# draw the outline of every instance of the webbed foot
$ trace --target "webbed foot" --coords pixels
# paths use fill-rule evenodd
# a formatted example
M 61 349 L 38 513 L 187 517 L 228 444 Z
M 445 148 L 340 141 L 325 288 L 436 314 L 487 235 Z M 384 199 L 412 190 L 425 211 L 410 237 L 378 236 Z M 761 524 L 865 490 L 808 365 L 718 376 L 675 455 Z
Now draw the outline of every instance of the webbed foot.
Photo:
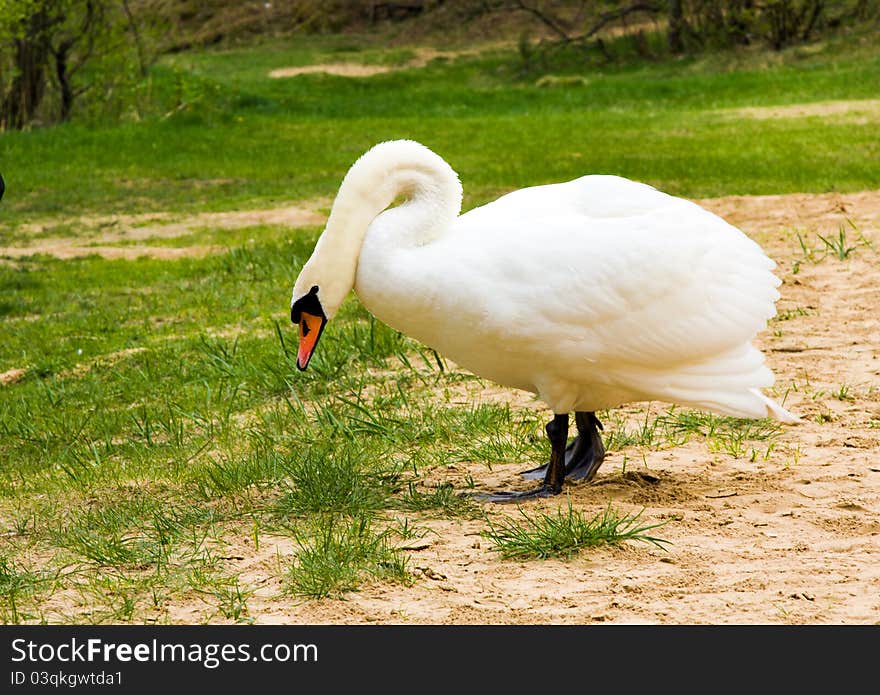
M 552 497 L 560 493 L 562 488 L 554 490 L 551 486 L 543 485 L 530 490 L 520 491 L 500 491 L 492 493 L 466 493 L 464 496 L 479 502 L 493 502 L 498 503 L 515 502 L 532 499 Z

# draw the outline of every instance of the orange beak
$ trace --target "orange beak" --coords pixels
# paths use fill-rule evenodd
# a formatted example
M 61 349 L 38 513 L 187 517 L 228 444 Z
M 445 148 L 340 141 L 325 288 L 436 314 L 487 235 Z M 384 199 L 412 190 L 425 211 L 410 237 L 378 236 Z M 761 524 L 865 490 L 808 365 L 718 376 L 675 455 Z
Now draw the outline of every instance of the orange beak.
M 326 317 L 318 316 L 302 311 L 299 322 L 300 336 L 298 354 L 296 364 L 301 371 L 306 369 L 317 344 L 326 322 Z

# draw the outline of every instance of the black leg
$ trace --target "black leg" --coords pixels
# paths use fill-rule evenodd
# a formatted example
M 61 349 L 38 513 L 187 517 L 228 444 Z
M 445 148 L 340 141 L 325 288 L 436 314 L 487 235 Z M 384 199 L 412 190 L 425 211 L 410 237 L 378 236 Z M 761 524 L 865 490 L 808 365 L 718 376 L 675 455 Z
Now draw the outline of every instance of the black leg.
M 575 414 L 575 419 L 578 435 L 565 449 L 565 464 L 566 478 L 572 480 L 592 480 L 604 459 L 605 451 L 599 431 L 603 426 L 593 412 L 580 411 Z M 522 476 L 528 479 L 541 479 L 546 477 L 549 464 L 522 472 Z
M 565 452 L 569 425 L 569 417 L 566 413 L 555 415 L 553 420 L 546 427 L 547 435 L 551 445 L 551 454 L 544 480 L 544 487 L 548 489 L 554 494 L 560 493 L 566 474 Z
M 578 439 L 581 443 L 580 447 L 576 446 L 571 460 L 566 469 L 566 477 L 571 480 L 592 480 L 604 460 L 605 451 L 601 436 L 599 432 L 603 428 L 601 423 L 593 412 L 577 412 L 576 417 L 576 423 L 579 434 Z
M 553 420 L 545 427 L 551 447 L 550 463 L 546 467 L 543 484 L 532 490 L 512 492 L 504 491 L 493 493 L 475 493 L 467 496 L 480 501 L 507 502 L 540 497 L 547 497 L 558 494 L 561 490 L 566 474 L 565 454 L 569 423 L 569 415 L 565 414 L 555 414 Z

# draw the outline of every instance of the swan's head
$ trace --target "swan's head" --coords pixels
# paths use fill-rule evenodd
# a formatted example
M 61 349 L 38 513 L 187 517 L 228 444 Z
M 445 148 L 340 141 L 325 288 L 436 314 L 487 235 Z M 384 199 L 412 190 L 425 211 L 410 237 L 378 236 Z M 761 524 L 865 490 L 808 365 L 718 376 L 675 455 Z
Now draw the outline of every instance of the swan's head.
M 354 270 L 347 258 L 348 254 L 337 252 L 331 238 L 325 233 L 319 240 L 312 255 L 302 269 L 294 285 L 291 302 L 291 322 L 299 327 L 300 340 L 296 365 L 301 370 L 305 370 L 315 350 L 326 323 L 335 315 L 354 285 Z
M 320 287 L 314 284 L 308 292 L 293 301 L 291 307 L 291 321 L 299 326 L 300 336 L 298 353 L 296 363 L 299 370 L 305 370 L 317 345 L 319 339 L 328 320 L 319 298 Z M 298 294 L 294 291 L 294 297 Z
M 332 269 L 325 269 L 321 272 L 320 254 L 315 254 L 304 266 L 294 285 L 291 303 L 291 322 L 299 327 L 299 346 L 296 364 L 301 371 L 305 370 L 314 352 L 326 324 L 335 314 L 351 287 L 341 288 Z

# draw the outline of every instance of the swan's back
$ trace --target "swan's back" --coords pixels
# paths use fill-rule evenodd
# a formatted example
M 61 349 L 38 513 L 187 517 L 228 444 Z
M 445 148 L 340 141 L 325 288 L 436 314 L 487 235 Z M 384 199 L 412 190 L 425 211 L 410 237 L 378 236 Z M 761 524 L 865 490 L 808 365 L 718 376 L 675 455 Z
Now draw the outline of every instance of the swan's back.
M 623 218 L 658 212 L 666 207 L 692 208 L 698 211 L 706 212 L 694 204 L 659 191 L 649 185 L 613 175 L 588 175 L 565 183 L 542 185 L 520 189 L 502 196 L 494 201 L 470 211 L 463 216 L 469 223 L 490 220 L 494 222 L 502 218 L 521 219 L 543 218 L 549 214 L 556 215 L 572 214 L 588 219 Z

